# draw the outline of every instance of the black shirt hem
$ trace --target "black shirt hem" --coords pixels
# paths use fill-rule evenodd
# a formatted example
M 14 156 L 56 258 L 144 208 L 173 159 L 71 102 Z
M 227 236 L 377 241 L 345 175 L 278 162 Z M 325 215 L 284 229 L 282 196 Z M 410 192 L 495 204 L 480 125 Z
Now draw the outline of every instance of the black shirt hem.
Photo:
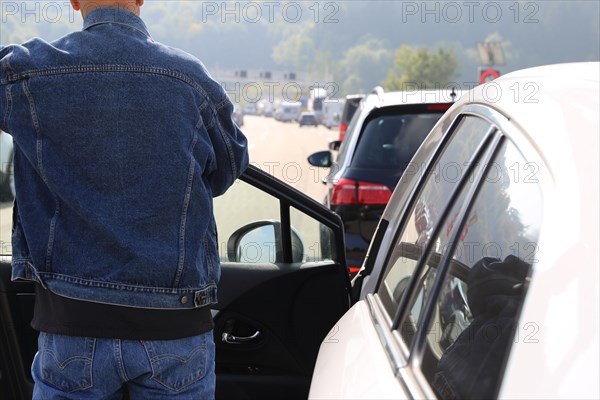
M 183 310 L 163 310 L 129 307 L 91 302 L 67 298 L 53 293 L 36 283 L 36 297 L 33 318 L 31 324 L 33 329 L 49 333 L 71 336 L 76 336 L 130 340 L 173 340 L 202 334 L 212 330 L 214 326 L 210 306 Z

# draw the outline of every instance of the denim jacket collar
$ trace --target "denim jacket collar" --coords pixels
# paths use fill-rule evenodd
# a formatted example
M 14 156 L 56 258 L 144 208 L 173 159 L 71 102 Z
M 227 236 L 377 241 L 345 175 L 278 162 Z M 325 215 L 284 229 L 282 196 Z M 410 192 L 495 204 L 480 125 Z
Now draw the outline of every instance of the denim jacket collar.
M 91 11 L 85 18 L 83 26 L 83 30 L 87 30 L 92 27 L 97 25 L 109 23 L 127 26 L 140 32 L 149 38 L 151 37 L 143 21 L 134 13 L 126 9 L 115 7 L 98 7 Z

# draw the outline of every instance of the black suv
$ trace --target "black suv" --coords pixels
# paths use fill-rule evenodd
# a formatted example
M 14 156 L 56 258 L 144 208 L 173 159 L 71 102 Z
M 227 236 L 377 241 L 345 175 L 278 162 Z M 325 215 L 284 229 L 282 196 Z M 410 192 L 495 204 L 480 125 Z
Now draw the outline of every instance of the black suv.
M 308 159 L 311 165 L 321 167 L 330 167 L 330 171 L 323 183 L 329 185 L 325 204 L 342 217 L 346 237 L 346 253 L 350 274 L 356 273 L 361 266 L 377 224 L 401 175 L 409 167 L 412 157 L 427 135 L 443 114 L 453 103 L 457 96 L 454 90 L 440 90 L 385 93 L 382 88 L 378 87 L 361 101 L 348 129 L 344 141 L 332 141 L 329 146 L 330 150 L 340 150 L 335 163 L 331 151 L 323 151 L 312 154 Z

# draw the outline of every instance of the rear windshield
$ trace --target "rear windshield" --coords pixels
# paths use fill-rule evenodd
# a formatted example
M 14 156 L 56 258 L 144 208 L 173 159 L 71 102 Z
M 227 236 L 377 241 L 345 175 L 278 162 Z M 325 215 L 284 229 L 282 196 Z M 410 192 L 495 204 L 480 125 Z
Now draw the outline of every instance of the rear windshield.
M 345 104 L 344 107 L 342 118 L 342 122 L 347 124 L 352 118 L 356 111 L 360 103 L 361 98 L 356 98 L 358 99 L 347 99 Z
M 352 167 L 361 168 L 404 170 L 427 135 L 443 114 L 439 113 L 426 113 L 395 115 L 386 115 L 375 118 L 368 122 L 359 140 L 352 163 Z

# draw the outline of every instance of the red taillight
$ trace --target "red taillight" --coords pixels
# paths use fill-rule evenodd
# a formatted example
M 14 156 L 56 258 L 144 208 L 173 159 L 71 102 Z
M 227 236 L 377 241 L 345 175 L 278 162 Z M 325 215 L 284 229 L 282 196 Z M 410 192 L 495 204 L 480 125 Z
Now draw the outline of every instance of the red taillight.
M 332 205 L 356 204 L 356 182 L 352 180 L 345 179 L 341 179 L 335 183 L 334 183 L 332 192 L 331 201 Z
M 359 182 L 358 191 L 358 204 L 365 204 L 386 205 L 391 197 L 392 193 L 385 185 L 374 184 L 365 182 Z
M 385 185 L 359 181 L 359 182 L 347 179 L 342 179 L 333 185 L 331 201 L 332 205 L 360 204 L 363 205 L 385 205 L 387 204 L 392 193 Z
M 342 141 L 343 141 L 345 134 L 347 130 L 347 126 L 345 123 L 341 123 L 339 127 L 339 140 Z
M 352 274 L 352 276 L 358 273 L 361 267 L 357 266 L 349 266 L 348 269 L 351 276 Z

